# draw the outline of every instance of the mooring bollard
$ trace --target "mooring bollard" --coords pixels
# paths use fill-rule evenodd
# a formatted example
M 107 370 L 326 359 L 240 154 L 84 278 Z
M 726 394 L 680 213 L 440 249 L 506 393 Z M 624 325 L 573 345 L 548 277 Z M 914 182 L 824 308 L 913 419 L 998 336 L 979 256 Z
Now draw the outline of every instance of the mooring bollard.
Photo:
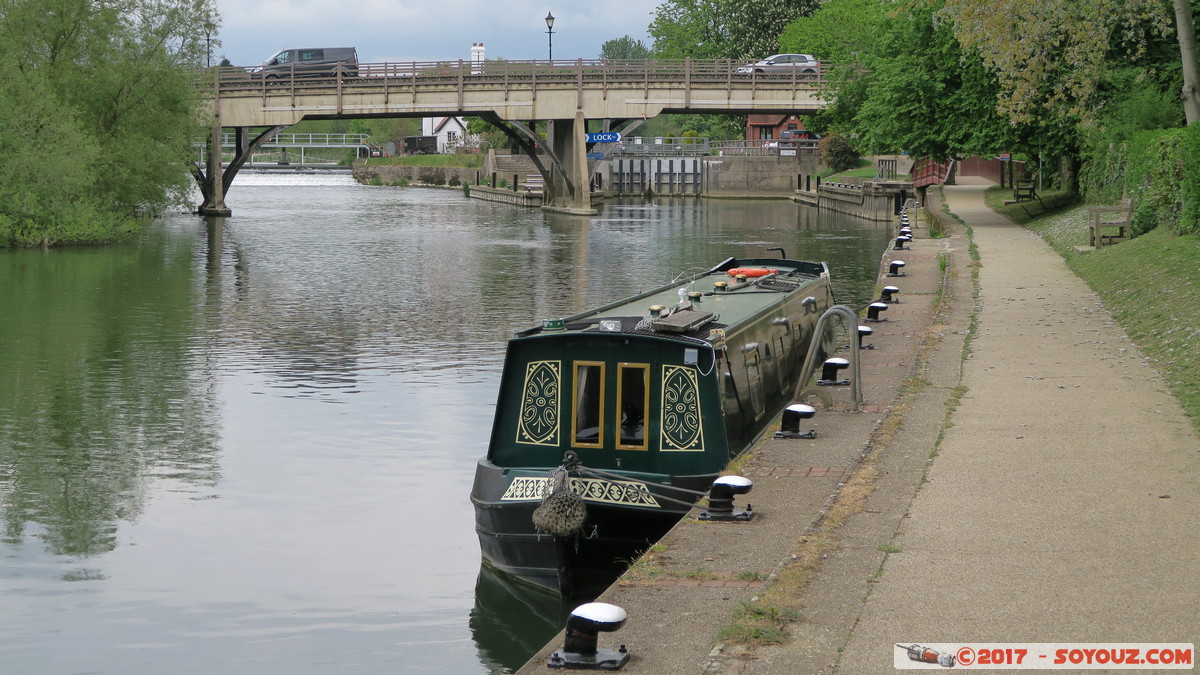
M 623 643 L 618 650 L 598 648 L 598 633 L 617 631 L 629 617 L 624 609 L 608 603 L 592 602 L 581 605 L 573 610 L 566 623 L 566 635 L 563 648 L 554 652 L 548 659 L 546 664 L 549 668 L 615 670 L 620 669 L 629 659 L 629 654 Z
M 874 302 L 869 305 L 868 310 L 868 315 L 865 321 L 872 322 L 878 322 L 887 321 L 887 319 L 879 316 L 880 312 L 888 310 L 888 305 L 881 302 Z
M 826 360 L 823 365 L 821 377 L 817 382 L 817 385 L 824 386 L 843 386 L 851 384 L 849 379 L 843 379 L 839 380 L 837 377 L 839 371 L 849 367 L 850 363 L 847 359 L 839 357 L 833 357 Z
M 744 522 L 753 519 L 754 515 L 752 508 L 748 503 L 745 510 L 733 508 L 733 496 L 740 494 L 747 494 L 752 488 L 752 480 L 741 476 L 730 475 L 717 478 L 709 489 L 709 509 L 700 512 L 697 519 L 708 521 L 729 521 Z
M 811 430 L 804 432 L 800 432 L 800 421 L 806 419 L 810 419 L 815 416 L 816 408 L 805 404 L 794 404 L 787 407 L 782 414 L 780 430 L 772 436 L 777 439 L 816 439 L 816 430 Z
M 860 343 L 859 349 L 874 349 L 873 344 L 862 344 L 862 339 L 869 337 L 873 334 L 873 329 L 869 326 L 859 325 L 857 329 Z

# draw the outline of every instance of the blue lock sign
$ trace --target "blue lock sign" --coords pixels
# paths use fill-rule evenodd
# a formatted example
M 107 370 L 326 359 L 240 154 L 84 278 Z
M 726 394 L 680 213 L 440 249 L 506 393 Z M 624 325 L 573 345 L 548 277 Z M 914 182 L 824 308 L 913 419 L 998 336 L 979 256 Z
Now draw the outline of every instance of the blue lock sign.
M 586 140 L 589 143 L 610 143 L 620 141 L 621 137 L 620 133 L 614 132 L 599 132 L 597 133 L 588 133 Z

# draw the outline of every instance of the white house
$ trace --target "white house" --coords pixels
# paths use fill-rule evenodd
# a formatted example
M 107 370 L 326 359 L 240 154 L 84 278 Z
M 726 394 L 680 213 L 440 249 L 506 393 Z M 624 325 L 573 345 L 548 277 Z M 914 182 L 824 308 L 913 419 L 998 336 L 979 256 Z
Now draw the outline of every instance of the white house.
M 455 148 L 468 144 L 469 134 L 466 128 L 465 120 L 461 117 L 452 116 L 447 117 L 423 118 L 421 135 L 426 136 L 437 136 L 437 153 L 443 153 L 454 152 Z

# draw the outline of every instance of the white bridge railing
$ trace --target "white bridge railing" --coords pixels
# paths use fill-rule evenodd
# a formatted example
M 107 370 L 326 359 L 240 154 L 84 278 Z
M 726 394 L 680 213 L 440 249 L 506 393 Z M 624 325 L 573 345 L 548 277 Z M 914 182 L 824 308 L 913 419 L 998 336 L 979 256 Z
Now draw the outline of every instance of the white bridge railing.
M 723 84 L 728 86 L 760 83 L 774 85 L 789 84 L 797 88 L 819 89 L 824 82 L 822 72 L 830 65 L 824 61 L 817 73 L 806 73 L 797 68 L 781 73 L 735 73 L 745 61 L 688 59 L 676 60 L 659 59 L 605 60 L 576 59 L 572 60 L 513 60 L 362 63 L 355 65 L 340 64 L 317 73 L 291 69 L 266 73 L 254 72 L 254 68 L 236 67 L 212 68 L 209 77 L 202 78 L 200 87 L 216 88 L 221 95 L 271 89 L 271 93 L 283 93 L 278 89 L 327 89 L 334 84 L 339 90 L 401 85 L 492 84 L 523 87 L 555 83 L 589 88 L 616 85 L 671 83 L 686 86 L 697 84 Z

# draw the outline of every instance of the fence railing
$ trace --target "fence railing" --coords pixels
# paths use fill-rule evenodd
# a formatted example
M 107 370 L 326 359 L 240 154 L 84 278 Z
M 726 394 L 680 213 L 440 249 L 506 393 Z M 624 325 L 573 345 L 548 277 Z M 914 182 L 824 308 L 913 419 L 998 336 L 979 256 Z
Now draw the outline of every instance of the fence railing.
M 297 146 L 349 148 L 366 145 L 366 140 L 371 136 L 367 134 L 327 133 L 281 133 L 264 143 L 262 147 Z M 233 146 L 236 142 L 236 135 L 230 131 L 222 134 L 222 146 Z
M 746 63 L 727 59 L 706 60 L 694 59 L 670 60 L 666 59 L 600 60 L 577 59 L 573 60 L 512 60 L 360 63 L 356 65 L 337 64 L 328 70 L 317 72 L 291 69 L 256 72 L 254 67 L 234 67 L 212 68 L 200 84 L 224 94 L 288 87 L 292 89 L 326 89 L 333 85 L 339 88 L 369 88 L 396 83 L 410 86 L 454 84 L 468 82 L 474 85 L 497 84 L 505 87 L 545 84 L 601 86 L 639 83 L 645 85 L 668 83 L 677 85 L 755 83 L 792 86 L 796 88 L 817 89 L 823 85 L 823 72 L 831 65 L 824 61 L 816 73 L 804 73 L 799 69 L 770 73 L 735 73 L 736 69 Z

